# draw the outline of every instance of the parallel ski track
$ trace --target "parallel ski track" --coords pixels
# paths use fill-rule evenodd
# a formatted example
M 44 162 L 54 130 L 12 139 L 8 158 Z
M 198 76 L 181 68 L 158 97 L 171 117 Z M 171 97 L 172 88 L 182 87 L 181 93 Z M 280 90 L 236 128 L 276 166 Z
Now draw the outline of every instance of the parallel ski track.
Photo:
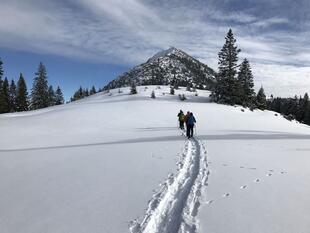
M 171 175 L 164 184 L 159 192 L 155 194 L 150 202 L 144 218 L 141 223 L 135 222 L 131 224 L 130 229 L 132 233 L 194 233 L 198 231 L 198 221 L 196 218 L 200 204 L 201 195 L 202 189 L 207 183 L 209 173 L 207 166 L 206 152 L 205 147 L 199 139 L 189 139 L 185 145 L 185 152 L 179 164 L 179 168 L 176 175 Z

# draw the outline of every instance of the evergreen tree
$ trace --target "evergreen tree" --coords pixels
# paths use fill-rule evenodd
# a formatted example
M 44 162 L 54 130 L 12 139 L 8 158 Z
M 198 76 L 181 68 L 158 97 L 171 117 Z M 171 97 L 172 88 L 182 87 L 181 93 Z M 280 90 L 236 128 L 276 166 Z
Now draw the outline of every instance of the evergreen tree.
M 237 68 L 238 54 L 240 51 L 235 44 L 237 39 L 235 39 L 231 29 L 230 29 L 227 34 L 225 38 L 225 43 L 218 55 L 219 57 L 218 66 L 219 64 L 219 72 L 217 77 L 217 81 L 214 89 L 212 93 L 212 97 L 214 101 L 221 103 L 231 104 L 232 105 L 238 102 L 238 95 L 237 91 L 238 89 L 236 77 L 237 72 Z
M 39 65 L 37 73 L 35 74 L 36 76 L 34 79 L 31 95 L 31 108 L 33 109 L 37 109 L 44 108 L 49 106 L 49 97 L 47 75 L 46 69 L 42 62 Z
M 73 101 L 75 101 L 81 99 L 84 97 L 84 91 L 82 87 L 80 85 L 80 88 L 74 93 L 73 97 L 70 98 L 71 103 Z
M 154 90 L 153 90 L 151 94 L 151 98 L 155 99 L 156 98 Z
M 83 90 L 83 98 L 86 97 L 90 96 L 89 95 L 89 91 L 87 87 L 86 89 Z
M 96 94 L 96 90 L 95 86 L 92 86 L 91 90 L 90 91 L 90 95 Z
M 54 106 L 56 101 L 56 97 L 55 92 L 52 85 L 50 85 L 48 91 L 48 106 Z
M 55 93 L 55 105 L 60 105 L 64 103 L 64 99 L 63 94 L 59 86 L 58 86 Z
M 305 93 L 304 97 L 299 99 L 299 105 L 298 110 L 296 114 L 296 119 L 299 121 L 303 121 L 305 120 L 305 116 L 309 103 L 309 97 L 307 93 Z
M 29 106 L 28 99 L 28 95 L 26 83 L 24 79 L 22 74 L 21 73 L 17 84 L 16 105 L 16 110 L 20 112 L 21 111 L 27 111 Z
M 251 106 L 254 98 L 255 97 L 254 86 L 254 80 L 249 62 L 247 59 L 244 59 L 240 67 L 240 69 L 238 73 L 238 79 L 237 77 L 238 83 L 238 100 L 238 104 L 241 104 L 245 106 Z
M 173 95 L 175 94 L 175 90 L 173 86 L 171 86 L 170 89 L 170 94 Z
M 0 79 L 2 80 L 4 72 L 3 69 L 3 63 L 0 57 Z
M 308 103 L 307 107 L 306 107 L 304 119 L 303 118 L 304 123 L 310 125 L 310 103 Z
M 0 113 L 3 113 L 4 112 L 3 108 L 4 104 L 3 106 L 4 103 L 3 94 L 3 80 L 2 80 L 4 72 L 3 69 L 3 63 L 0 57 Z
M 0 101 L 1 99 L 0 106 L 0 113 L 6 113 L 10 112 L 10 105 L 9 88 L 9 83 L 7 78 L 5 78 L 2 84 L 1 93 Z
M 9 89 L 9 98 L 10 112 L 16 112 L 17 110 L 17 106 L 16 102 L 17 94 L 16 86 L 14 81 L 12 78 L 11 83 Z
M 130 89 L 130 93 L 131 95 L 136 94 L 137 94 L 137 91 L 136 86 L 134 82 L 132 82 L 131 85 Z
M 256 97 L 256 104 L 259 109 L 264 110 L 267 108 L 267 102 L 265 93 L 263 88 L 262 86 L 259 90 L 259 91 Z

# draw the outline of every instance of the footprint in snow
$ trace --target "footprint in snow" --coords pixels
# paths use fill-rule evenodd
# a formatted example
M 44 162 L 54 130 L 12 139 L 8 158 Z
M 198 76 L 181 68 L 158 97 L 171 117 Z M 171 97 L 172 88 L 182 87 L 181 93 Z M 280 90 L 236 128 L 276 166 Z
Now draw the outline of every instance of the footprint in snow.
M 240 187 L 240 189 L 244 189 L 248 187 L 245 185 L 244 185 Z
M 229 197 L 231 195 L 228 193 L 224 193 L 226 194 L 223 194 L 224 199 L 225 197 Z
M 273 172 L 275 171 L 271 169 L 270 171 L 269 169 L 269 172 Z
M 269 174 L 267 174 L 265 175 L 269 177 L 273 175 L 271 173 L 267 173 Z
M 208 205 L 209 205 L 213 203 L 213 200 L 210 200 L 205 203 Z
M 282 171 L 279 173 L 284 174 L 287 172 Z
M 259 179 L 255 179 L 254 182 L 256 182 L 256 183 L 260 181 Z
M 239 167 L 242 169 L 245 167 L 241 166 Z
M 227 166 L 227 164 L 222 164 L 222 166 Z

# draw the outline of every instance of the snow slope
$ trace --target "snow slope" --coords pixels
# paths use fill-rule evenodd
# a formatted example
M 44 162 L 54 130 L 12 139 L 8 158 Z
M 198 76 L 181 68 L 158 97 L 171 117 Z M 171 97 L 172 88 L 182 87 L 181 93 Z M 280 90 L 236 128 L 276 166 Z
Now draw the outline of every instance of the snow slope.
M 138 87 L 138 95 L 128 95 L 129 88 L 113 90 L 109 93 L 101 93 L 74 103 L 30 112 L 0 115 L 0 233 L 75 232 L 109 233 L 132 232 L 170 232 L 210 232 L 214 233 L 255 232 L 309 233 L 310 203 L 310 147 L 310 127 L 294 122 L 290 122 L 272 112 L 241 110 L 242 108 L 208 103 L 208 92 L 198 90 L 198 96 L 183 89 L 176 91 L 176 96 L 170 96 L 168 87 Z M 180 109 L 193 111 L 197 119 L 196 136 L 194 140 L 186 140 L 177 127 L 176 115 Z M 178 99 L 178 94 L 186 93 L 187 100 L 183 102 Z M 155 90 L 156 99 L 150 99 L 151 90 Z

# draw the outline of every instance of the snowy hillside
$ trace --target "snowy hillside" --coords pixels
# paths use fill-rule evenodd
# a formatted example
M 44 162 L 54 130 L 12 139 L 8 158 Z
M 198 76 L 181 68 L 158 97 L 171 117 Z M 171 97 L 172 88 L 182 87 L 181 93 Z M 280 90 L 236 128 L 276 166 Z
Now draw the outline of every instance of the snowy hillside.
M 310 127 L 286 120 L 273 112 L 257 110 L 253 112 L 242 108 L 209 103 L 209 91 L 186 92 L 184 87 L 176 91 L 176 95 L 170 96 L 168 86 L 139 86 L 137 95 L 128 95 L 129 88 L 114 89 L 107 93 L 102 93 L 65 105 L 29 112 L 0 115 L 0 233 L 90 233 L 119 233 L 126 232 L 141 233 L 207 232 L 216 233 L 308 233 L 310 228 L 310 147 Z M 195 139 L 187 140 L 177 126 L 177 114 L 180 109 L 193 112 L 197 121 Z M 178 94 L 185 94 L 188 100 L 180 102 Z M 154 89 L 156 98 L 149 98 Z
M 215 72 L 211 68 L 177 48 L 172 47 L 172 48 L 159 52 L 149 59 L 147 62 L 137 66 L 110 82 L 104 89 L 110 89 L 128 86 L 133 82 L 139 85 L 169 85 L 167 84 L 185 86 L 189 85 L 196 87 L 201 87 L 209 89 L 211 88 L 215 78 Z

